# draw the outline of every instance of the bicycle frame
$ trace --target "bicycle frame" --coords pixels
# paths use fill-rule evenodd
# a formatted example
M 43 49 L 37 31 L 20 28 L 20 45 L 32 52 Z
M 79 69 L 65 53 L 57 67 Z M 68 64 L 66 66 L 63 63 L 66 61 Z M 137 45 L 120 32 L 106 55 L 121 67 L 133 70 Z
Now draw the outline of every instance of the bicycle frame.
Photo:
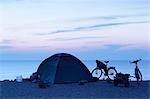
M 103 64 L 104 65 L 106 65 L 102 67 L 102 64 L 98 59 L 97 61 L 96 59 L 97 67 L 98 68 L 101 70 L 103 70 L 102 73 L 107 76 L 108 76 L 108 62 L 110 61 L 103 61 L 107 64 Z M 103 73 L 103 71 L 104 71 L 104 72 Z

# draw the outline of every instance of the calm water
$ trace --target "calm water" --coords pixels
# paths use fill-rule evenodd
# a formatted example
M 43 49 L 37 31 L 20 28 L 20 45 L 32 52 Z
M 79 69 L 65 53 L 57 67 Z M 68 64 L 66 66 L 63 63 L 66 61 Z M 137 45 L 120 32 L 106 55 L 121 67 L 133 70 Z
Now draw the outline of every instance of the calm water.
M 41 62 L 42 61 L 1 61 L 0 64 L 0 80 L 8 79 L 12 80 L 10 79 L 15 79 L 16 77 L 17 76 L 22 75 L 24 77 L 29 77 L 32 73 L 36 71 L 38 67 Z M 129 63 L 129 61 L 110 61 L 109 66 L 113 66 L 116 67 L 117 71 L 120 72 L 124 73 L 128 73 L 132 75 L 134 74 L 134 65 Z M 143 60 L 139 63 L 139 67 L 142 73 L 144 81 L 145 80 L 150 80 L 150 61 L 147 61 Z M 82 61 L 87 67 L 91 72 L 95 67 L 96 65 L 95 60 L 92 60 L 88 61 Z

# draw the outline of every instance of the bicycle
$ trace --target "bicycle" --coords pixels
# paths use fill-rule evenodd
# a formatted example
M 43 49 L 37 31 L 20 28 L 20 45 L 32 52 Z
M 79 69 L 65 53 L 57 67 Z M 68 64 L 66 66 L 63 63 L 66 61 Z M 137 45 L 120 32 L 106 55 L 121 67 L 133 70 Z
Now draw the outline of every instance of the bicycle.
M 134 75 L 136 76 L 131 76 L 135 78 L 136 78 L 138 85 L 140 80 L 141 82 L 142 80 L 142 74 L 138 67 L 138 65 L 137 65 L 140 60 L 141 62 L 141 59 L 137 59 L 137 60 L 130 62 L 131 63 L 135 64 Z
M 93 77 L 96 77 L 100 79 L 102 77 L 102 73 L 104 76 L 107 76 L 109 80 L 110 79 L 110 80 L 114 80 L 114 76 L 117 74 L 117 70 L 115 69 L 115 67 L 108 67 L 108 63 L 109 63 L 109 61 L 104 61 L 104 63 L 98 60 L 96 60 L 97 66 L 95 69 L 93 69 L 92 74 Z M 104 64 L 105 63 L 105 64 Z M 103 78 L 104 79 L 104 78 Z

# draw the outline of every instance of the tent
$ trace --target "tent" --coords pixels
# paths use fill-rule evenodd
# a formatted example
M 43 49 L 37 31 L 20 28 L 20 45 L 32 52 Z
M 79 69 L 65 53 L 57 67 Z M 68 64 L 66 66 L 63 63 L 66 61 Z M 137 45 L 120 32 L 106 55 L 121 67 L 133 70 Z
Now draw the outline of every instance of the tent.
M 60 54 L 56 54 L 44 60 L 40 65 L 37 71 L 38 76 L 40 81 L 54 84 L 55 83 L 69 83 L 83 81 L 83 80 L 88 81 L 92 81 L 93 79 L 93 78 L 90 72 L 87 68 L 80 60 L 73 56 L 69 54 L 63 53 L 58 53 Z

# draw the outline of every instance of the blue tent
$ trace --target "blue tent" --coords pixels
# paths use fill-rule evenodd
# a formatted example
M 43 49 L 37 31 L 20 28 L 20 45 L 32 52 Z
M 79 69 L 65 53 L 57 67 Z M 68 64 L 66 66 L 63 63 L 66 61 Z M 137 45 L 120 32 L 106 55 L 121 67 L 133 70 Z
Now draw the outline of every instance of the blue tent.
M 41 81 L 54 84 L 55 83 L 67 83 L 78 82 L 84 80 L 89 81 L 93 81 L 93 78 L 90 72 L 87 68 L 80 60 L 73 56 L 69 54 L 63 53 L 58 53 L 60 54 L 56 54 L 44 60 L 40 65 L 37 71 L 38 75 L 38 76 L 40 80 Z

